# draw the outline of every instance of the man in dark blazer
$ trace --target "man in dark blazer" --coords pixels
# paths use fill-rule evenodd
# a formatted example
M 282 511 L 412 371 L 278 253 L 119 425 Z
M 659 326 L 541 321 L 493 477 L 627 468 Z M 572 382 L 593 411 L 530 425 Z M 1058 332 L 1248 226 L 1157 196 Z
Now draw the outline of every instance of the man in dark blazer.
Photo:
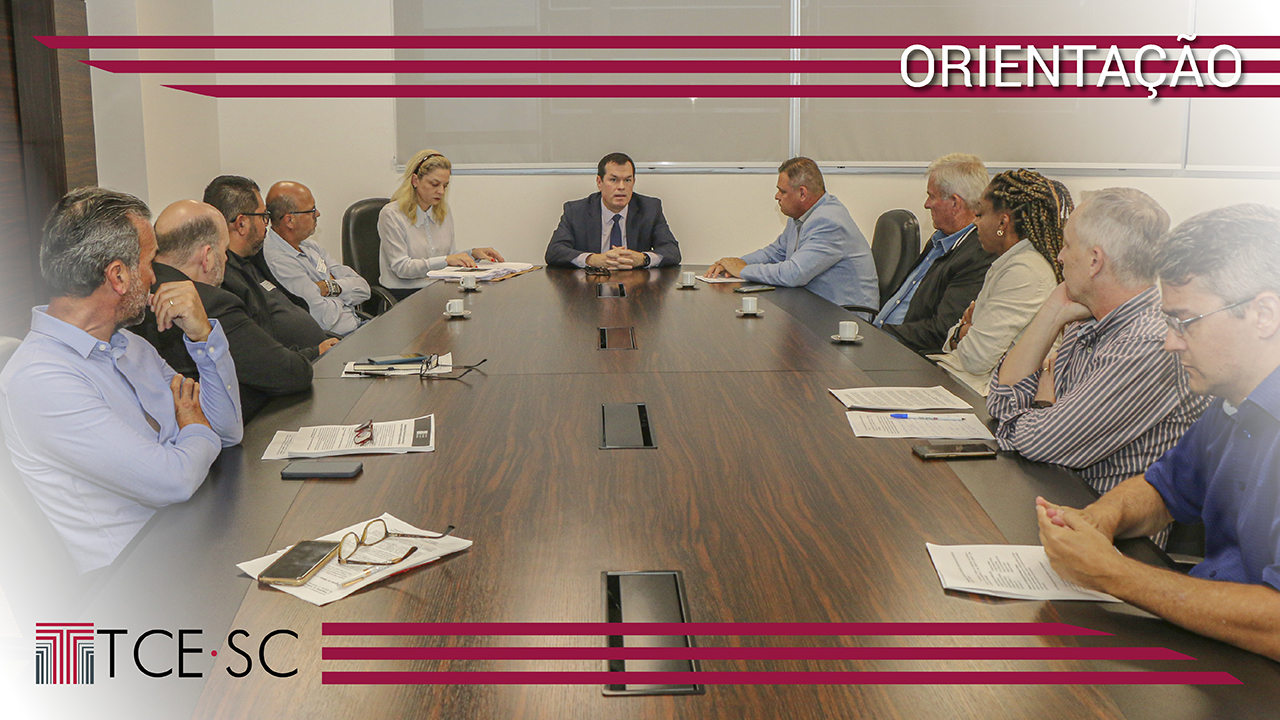
M 264 406 L 271 396 L 300 392 L 309 389 L 312 379 L 311 362 L 337 343 L 337 339 L 329 339 L 316 346 L 296 348 L 286 347 L 252 319 L 239 297 L 219 287 L 223 280 L 229 238 L 221 212 L 209 205 L 195 200 L 183 200 L 170 205 L 156 219 L 157 253 L 153 266 L 157 286 L 169 282 L 192 282 L 204 305 L 208 317 L 217 319 L 224 329 L 239 383 L 243 416 L 246 421 Z M 171 367 L 181 374 L 198 379 L 196 364 L 187 352 L 178 328 L 159 329 L 149 308 L 148 316 L 139 333 L 152 344 Z
M 973 155 L 954 153 L 937 159 L 928 167 L 926 209 L 930 210 L 935 231 L 903 282 L 884 303 L 874 323 L 919 354 L 940 353 L 947 332 L 961 317 L 980 292 L 987 272 L 996 256 L 982 249 L 974 224 L 975 211 L 988 181 L 986 168 L 980 159 Z
M 663 214 L 660 199 L 633 193 L 635 166 L 631 158 L 622 153 L 611 153 L 600 160 L 597 169 L 597 192 L 583 199 L 565 203 L 562 216 L 546 250 L 545 261 L 550 265 L 620 269 L 634 269 L 681 263 L 680 250 Z

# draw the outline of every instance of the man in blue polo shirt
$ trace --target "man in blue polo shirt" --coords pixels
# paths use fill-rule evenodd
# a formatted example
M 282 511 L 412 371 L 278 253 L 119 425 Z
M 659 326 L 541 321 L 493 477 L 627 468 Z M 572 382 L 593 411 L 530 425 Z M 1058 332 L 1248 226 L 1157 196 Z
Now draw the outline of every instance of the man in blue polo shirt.
M 1199 214 L 1174 229 L 1164 244 L 1159 274 L 1168 325 L 1166 349 L 1178 355 L 1194 392 L 1218 398 L 1175 446 L 1139 476 L 1128 479 L 1083 510 L 1059 507 L 1037 498 L 1040 536 L 1053 567 L 1068 580 L 1108 593 L 1188 629 L 1280 660 L 1280 535 L 1275 531 L 1280 513 L 1280 210 L 1257 205 L 1239 205 Z M 1173 519 L 1185 522 L 1204 521 L 1206 535 L 1205 560 L 1185 575 L 1152 567 L 1115 553 L 1111 540 L 1153 534 Z

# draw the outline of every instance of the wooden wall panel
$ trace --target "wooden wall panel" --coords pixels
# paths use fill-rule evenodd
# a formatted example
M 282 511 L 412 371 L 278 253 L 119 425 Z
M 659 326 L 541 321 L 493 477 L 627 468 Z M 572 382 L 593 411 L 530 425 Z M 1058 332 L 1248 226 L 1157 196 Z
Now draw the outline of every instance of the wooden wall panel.
M 4 29 L 3 41 L 0 45 L 0 334 L 20 337 L 26 333 L 33 301 L 33 290 L 29 233 L 21 127 L 19 111 L 10 0 L 0 0 L 0 25 Z

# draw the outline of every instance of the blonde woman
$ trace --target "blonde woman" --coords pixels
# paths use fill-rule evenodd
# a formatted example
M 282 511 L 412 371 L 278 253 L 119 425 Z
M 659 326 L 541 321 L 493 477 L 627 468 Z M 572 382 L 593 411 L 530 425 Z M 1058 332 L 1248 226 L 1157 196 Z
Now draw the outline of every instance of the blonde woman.
M 502 255 L 490 247 L 474 248 L 468 252 L 455 252 L 453 218 L 446 201 L 451 172 L 451 163 L 445 156 L 428 148 L 416 154 L 406 166 L 400 187 L 379 214 L 378 229 L 381 241 L 379 259 L 381 284 L 400 300 L 429 283 L 428 272 L 450 266 L 475 267 L 478 260 L 504 261 Z

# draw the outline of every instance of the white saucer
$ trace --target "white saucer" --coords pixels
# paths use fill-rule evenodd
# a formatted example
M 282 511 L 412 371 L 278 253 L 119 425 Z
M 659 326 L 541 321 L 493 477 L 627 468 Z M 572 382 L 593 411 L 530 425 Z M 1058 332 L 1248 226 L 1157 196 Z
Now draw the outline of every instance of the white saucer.
M 863 340 L 865 336 L 859 335 L 853 338 L 846 339 L 841 337 L 841 336 L 837 334 L 831 336 L 831 339 L 840 342 L 859 342 Z
M 479 292 L 481 291 L 479 287 L 471 288 L 462 287 L 460 284 L 458 289 L 462 292 L 467 293 Z
M 685 285 L 677 283 L 676 288 L 684 290 L 691 289 L 697 289 L 697 282 L 693 283 L 695 284 Z
M 750 312 L 745 312 L 740 309 L 734 311 L 738 317 L 758 317 L 762 316 L 762 311 Z
M 455 318 L 465 318 L 471 314 L 471 310 L 465 310 L 460 314 L 454 315 L 446 312 L 441 313 L 446 317 Z

